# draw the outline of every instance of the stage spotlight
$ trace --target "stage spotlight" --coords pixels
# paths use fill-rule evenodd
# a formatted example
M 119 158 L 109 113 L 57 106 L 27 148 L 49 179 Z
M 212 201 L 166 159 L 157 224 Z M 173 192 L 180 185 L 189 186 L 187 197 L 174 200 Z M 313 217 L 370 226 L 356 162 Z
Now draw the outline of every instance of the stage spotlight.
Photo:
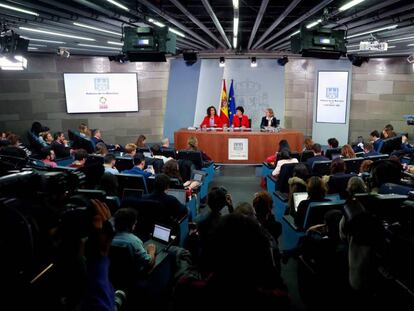
M 224 57 L 220 57 L 219 66 L 220 67 L 225 67 L 225 58 Z
M 361 67 L 361 66 L 364 62 L 368 62 L 369 60 L 369 58 L 367 57 L 363 57 L 350 54 L 352 55 L 348 55 L 348 59 L 351 61 L 352 65 L 359 67 Z
M 251 60 L 251 67 L 255 68 L 256 66 L 257 68 L 257 62 L 256 57 L 252 57 Z
M 283 56 L 283 57 L 278 59 L 277 61 L 280 66 L 285 66 L 288 61 L 289 61 L 287 56 Z

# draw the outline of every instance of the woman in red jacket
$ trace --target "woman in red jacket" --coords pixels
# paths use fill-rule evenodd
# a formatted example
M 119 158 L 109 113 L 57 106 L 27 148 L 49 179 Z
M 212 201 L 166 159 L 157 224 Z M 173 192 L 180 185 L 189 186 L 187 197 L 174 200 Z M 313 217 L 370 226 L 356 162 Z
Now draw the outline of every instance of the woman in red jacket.
M 216 127 L 222 127 L 222 122 L 220 118 L 217 114 L 216 108 L 213 106 L 211 106 L 207 108 L 207 116 L 204 117 L 203 121 L 200 125 L 201 128 Z
M 244 108 L 240 106 L 239 105 L 236 109 L 236 113 L 233 118 L 232 126 L 235 127 L 247 128 L 251 127 L 249 125 L 248 115 L 244 115 Z

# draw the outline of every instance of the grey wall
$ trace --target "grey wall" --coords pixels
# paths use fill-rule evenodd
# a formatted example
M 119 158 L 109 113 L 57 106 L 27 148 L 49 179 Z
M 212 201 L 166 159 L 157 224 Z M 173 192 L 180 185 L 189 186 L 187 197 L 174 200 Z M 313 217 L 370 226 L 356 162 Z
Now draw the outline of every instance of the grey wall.
M 122 64 L 111 62 L 105 57 L 71 57 L 67 59 L 52 55 L 31 55 L 28 59 L 28 69 L 24 71 L 0 71 L 0 129 L 13 131 L 24 137 L 32 122 L 36 120 L 49 126 L 53 132 L 77 127 L 82 122 L 88 124 L 90 128 L 99 128 L 103 129 L 104 140 L 110 143 L 116 142 L 122 144 L 135 141 L 139 134 L 145 134 L 149 142 L 157 142 L 162 139 L 170 63 L 132 63 Z M 138 72 L 139 113 L 70 114 L 66 114 L 66 109 L 63 78 L 64 72 Z
M 186 128 L 193 125 L 196 106 L 201 63 L 200 60 L 191 66 L 187 66 L 182 59 L 175 59 L 171 61 L 170 78 L 168 88 L 167 104 L 164 125 L 164 136 L 173 141 L 174 133 L 178 128 Z

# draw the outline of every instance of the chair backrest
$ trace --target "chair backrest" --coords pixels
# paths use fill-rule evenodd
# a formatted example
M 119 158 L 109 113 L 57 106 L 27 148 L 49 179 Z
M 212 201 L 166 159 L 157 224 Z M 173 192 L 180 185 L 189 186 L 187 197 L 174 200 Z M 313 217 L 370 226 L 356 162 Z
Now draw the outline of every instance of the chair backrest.
M 319 224 L 323 224 L 324 222 L 324 215 L 330 210 L 334 210 L 332 209 L 343 211 L 343 209 L 345 202 L 344 200 L 338 200 L 340 201 L 324 202 L 314 202 L 309 204 L 305 218 L 303 227 L 305 230 L 312 226 Z
M 128 247 L 111 246 L 109 252 L 110 265 L 109 268 L 109 278 L 114 288 L 126 291 L 130 290 L 138 279 L 139 271 L 137 264 L 137 261 L 135 261 Z
M 130 189 L 139 189 L 144 190 L 144 193 L 148 193 L 148 191 L 145 178 L 143 175 L 121 174 L 116 174 L 118 182 L 118 184 L 119 196 L 122 197 L 123 191 L 125 188 Z
M 293 178 L 293 173 L 295 166 L 299 163 L 288 163 L 283 165 L 282 165 L 278 178 L 277 184 L 277 188 L 280 192 L 285 193 L 289 193 L 289 186 L 288 181 L 292 176 Z
M 192 162 L 197 170 L 201 170 L 203 166 L 203 164 L 202 155 L 200 151 L 180 150 L 177 155 L 177 159 L 188 160 Z
M 410 191 L 413 191 L 414 189 L 413 188 L 408 186 L 391 183 L 384 183 L 379 189 L 378 193 L 383 194 L 391 194 L 408 195 Z
M 380 145 L 381 148 L 377 151 L 384 154 L 387 153 L 389 154 L 396 150 L 401 150 L 402 136 L 403 135 L 397 135 L 397 136 L 389 138 L 383 140 L 383 143 L 381 147 Z
M 367 157 L 366 159 L 374 161 L 374 162 L 380 160 L 384 160 L 389 158 L 389 155 L 387 154 L 379 154 L 381 155 L 376 155 Z
M 68 136 L 69 138 L 72 142 L 72 148 L 77 149 L 84 149 L 90 154 L 94 152 L 95 150 L 95 145 L 93 141 L 89 138 L 81 136 L 79 132 L 74 130 L 68 130 Z
M 93 165 L 103 165 L 104 163 L 104 156 L 100 155 L 88 155 L 88 157 L 85 164 L 86 166 Z
M 315 175 L 319 176 L 328 175 L 330 174 L 330 169 L 331 161 L 316 161 L 313 163 L 312 170 L 312 174 Z
M 332 160 L 332 156 L 337 154 L 341 154 L 341 148 L 330 148 L 326 150 L 325 155 L 328 158 Z
M 328 183 L 328 193 L 332 194 L 334 193 L 338 193 L 342 199 L 346 198 L 347 194 L 346 190 L 348 182 L 351 177 L 355 176 L 357 175 L 351 174 L 338 174 L 330 176 Z
M 176 153 L 175 149 L 171 148 L 161 148 L 159 152 L 159 155 L 162 155 L 168 158 L 170 157 L 175 159 L 177 157 L 177 153 Z
M 359 173 L 362 162 L 366 159 L 364 158 L 352 158 L 350 159 L 344 159 L 344 160 L 346 167 L 346 173 Z
M 145 153 L 143 152 L 147 153 L 150 153 L 151 151 L 149 147 L 138 147 L 136 150 L 137 153 Z
M 308 159 L 313 157 L 314 156 L 314 152 L 311 150 L 307 150 L 303 151 L 300 158 L 300 162 L 307 162 Z
M 129 157 L 116 157 L 116 161 L 115 166 L 119 172 L 123 172 L 121 171 L 132 169 L 134 166 L 133 158 Z

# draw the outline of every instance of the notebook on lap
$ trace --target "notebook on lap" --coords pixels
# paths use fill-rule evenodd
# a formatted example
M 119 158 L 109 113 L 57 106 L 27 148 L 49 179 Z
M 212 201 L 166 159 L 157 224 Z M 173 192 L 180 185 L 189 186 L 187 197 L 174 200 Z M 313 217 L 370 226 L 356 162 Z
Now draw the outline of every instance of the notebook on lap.
M 301 201 L 306 200 L 308 197 L 308 193 L 306 192 L 295 192 L 294 194 L 293 192 L 294 206 L 296 212 L 297 210 L 297 209 Z

